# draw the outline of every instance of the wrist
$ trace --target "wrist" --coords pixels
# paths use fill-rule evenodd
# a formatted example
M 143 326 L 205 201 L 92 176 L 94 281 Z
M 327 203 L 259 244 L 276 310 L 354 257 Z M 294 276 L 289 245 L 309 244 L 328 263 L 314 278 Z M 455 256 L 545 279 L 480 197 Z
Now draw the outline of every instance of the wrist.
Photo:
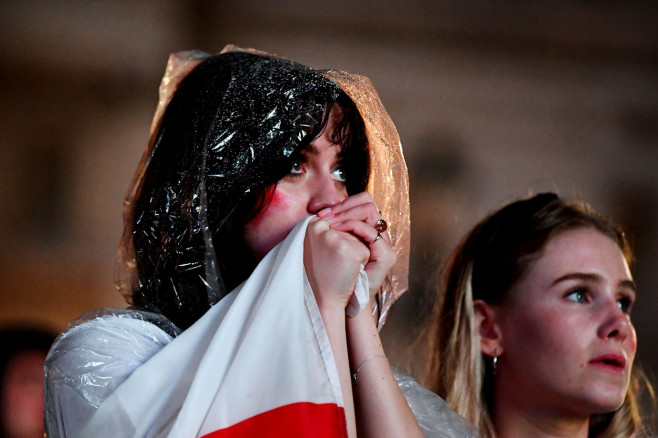
M 321 315 L 325 325 L 330 321 L 338 321 L 342 324 L 345 324 L 346 315 L 345 314 L 345 305 L 338 300 L 334 299 L 324 299 L 320 297 L 316 296 L 316 302 Z
M 358 381 L 358 377 L 360 372 L 370 361 L 375 360 L 385 360 L 388 366 L 388 360 L 386 356 L 382 354 L 374 354 L 365 358 L 351 374 L 352 382 L 355 383 Z
M 375 355 L 385 355 L 377 327 L 375 319 L 370 311 L 363 310 L 357 316 L 346 318 L 346 325 L 348 342 L 350 351 L 349 357 L 351 369 L 356 370 L 360 364 L 370 356 Z
M 366 306 L 362 310 L 356 314 L 352 316 L 347 317 L 347 322 L 348 326 L 357 327 L 364 327 L 369 330 L 376 329 L 377 325 L 375 316 L 373 315 L 374 301 L 370 300 Z

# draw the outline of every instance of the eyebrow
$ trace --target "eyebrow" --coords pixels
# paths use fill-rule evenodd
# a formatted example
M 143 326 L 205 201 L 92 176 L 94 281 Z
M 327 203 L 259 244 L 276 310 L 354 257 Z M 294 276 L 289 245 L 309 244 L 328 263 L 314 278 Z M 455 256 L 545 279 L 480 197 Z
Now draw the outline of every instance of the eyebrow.
M 300 154 L 303 155 L 315 155 L 319 154 L 317 146 L 311 143 L 312 144 L 309 144 L 305 147 L 300 150 Z
M 573 280 L 578 280 L 597 283 L 602 283 L 603 281 L 602 277 L 596 274 L 586 273 L 570 273 L 556 279 L 551 285 L 552 286 L 564 281 Z M 634 281 L 630 280 L 621 280 L 618 285 L 623 288 L 631 289 L 635 293 L 637 293 L 637 287 Z

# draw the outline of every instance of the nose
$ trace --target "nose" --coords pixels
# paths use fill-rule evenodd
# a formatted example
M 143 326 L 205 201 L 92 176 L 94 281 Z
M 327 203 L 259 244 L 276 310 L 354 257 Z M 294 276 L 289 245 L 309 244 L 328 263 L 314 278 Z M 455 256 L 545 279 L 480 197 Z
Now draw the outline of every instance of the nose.
M 309 200 L 308 208 L 309 214 L 316 214 L 323 209 L 329 207 L 336 205 L 342 201 L 345 195 L 344 187 L 336 181 L 331 175 L 318 175 L 311 183 L 311 196 Z
M 634 330 L 633 326 L 628 315 L 621 310 L 616 303 L 606 304 L 603 322 L 599 328 L 598 332 L 599 338 L 607 338 L 623 340 L 627 338 Z

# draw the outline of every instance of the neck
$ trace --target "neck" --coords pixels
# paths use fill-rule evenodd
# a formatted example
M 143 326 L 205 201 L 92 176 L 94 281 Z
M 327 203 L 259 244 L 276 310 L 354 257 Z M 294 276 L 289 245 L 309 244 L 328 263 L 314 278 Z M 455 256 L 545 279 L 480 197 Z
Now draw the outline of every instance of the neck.
M 505 411 L 500 413 L 496 410 L 494 422 L 496 433 L 498 438 L 513 438 L 517 437 L 538 438 L 560 437 L 583 438 L 588 438 L 589 420 L 587 419 L 580 421 L 565 421 L 561 419 L 551 418 L 544 416 L 530 416 L 520 412 Z

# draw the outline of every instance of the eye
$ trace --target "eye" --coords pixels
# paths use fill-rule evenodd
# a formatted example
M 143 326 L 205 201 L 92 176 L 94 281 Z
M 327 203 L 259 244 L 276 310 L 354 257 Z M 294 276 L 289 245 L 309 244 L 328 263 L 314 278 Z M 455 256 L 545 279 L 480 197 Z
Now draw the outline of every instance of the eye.
M 290 174 L 302 174 L 304 171 L 302 163 L 296 160 L 292 162 L 290 170 Z
M 339 182 L 346 182 L 346 176 L 344 171 L 342 167 L 338 167 L 332 171 L 332 175 L 334 179 L 335 180 Z
M 586 290 L 584 289 L 578 289 L 570 292 L 566 295 L 567 299 L 575 302 L 583 304 L 589 302 L 589 296 Z
M 631 309 L 632 307 L 633 301 L 631 298 L 627 297 L 622 297 L 617 300 L 618 307 L 622 310 L 623 314 L 630 314 Z

